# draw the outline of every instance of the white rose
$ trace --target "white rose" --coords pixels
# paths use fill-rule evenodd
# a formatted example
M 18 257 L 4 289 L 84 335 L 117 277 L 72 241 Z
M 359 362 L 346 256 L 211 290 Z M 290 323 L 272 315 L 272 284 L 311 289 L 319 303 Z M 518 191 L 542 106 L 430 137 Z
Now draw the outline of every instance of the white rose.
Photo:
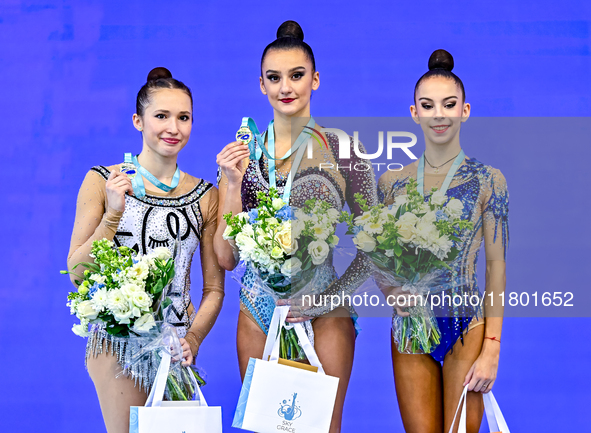
M 167 261 L 168 259 L 172 258 L 172 255 L 169 249 L 165 247 L 158 247 L 153 250 L 152 254 L 157 258 L 163 261 Z
M 230 234 L 233 230 L 232 226 L 227 225 L 222 235 L 223 239 L 225 240 L 234 239 L 234 237 L 231 237 Z
M 105 284 L 106 280 L 106 276 L 105 276 L 98 274 L 93 274 L 88 278 L 100 284 Z
M 253 228 L 251 224 L 245 224 L 242 228 L 242 233 L 247 236 L 252 237 L 254 236 L 254 232 Z
M 419 219 L 416 215 L 411 212 L 406 212 L 399 218 L 398 222 L 405 225 L 415 225 Z
M 314 265 L 319 265 L 323 263 L 327 257 L 329 252 L 329 246 L 324 240 L 312 241 L 308 246 L 308 252 L 312 257 L 312 261 Z
M 238 220 L 243 223 L 251 221 L 250 220 L 250 218 L 247 212 L 242 212 L 236 215 L 237 218 L 238 216 Z
M 139 291 L 135 293 L 134 293 L 131 299 L 134 305 L 139 308 L 144 310 L 148 310 L 151 306 L 153 301 L 150 295 L 144 291 Z
M 276 198 L 272 200 L 272 204 L 273 208 L 277 211 L 284 207 L 286 203 L 280 198 Z
M 442 206 L 447 200 L 447 196 L 440 190 L 438 190 L 431 195 L 431 203 L 434 205 L 438 206 Z
M 353 241 L 358 248 L 365 252 L 372 252 L 375 248 L 377 244 L 374 238 L 369 235 L 364 231 L 360 231 L 353 239 Z
M 295 239 L 297 239 L 305 228 L 305 222 L 299 219 L 298 220 L 294 220 L 291 225 L 291 229 L 292 237 Z
M 143 289 L 138 285 L 133 282 L 123 284 L 120 289 L 123 294 L 128 297 L 131 298 L 135 293 L 143 291 Z
M 290 277 L 300 271 L 301 267 L 301 261 L 295 257 L 291 257 L 285 261 L 281 267 L 281 274 L 282 274 L 287 277 Z
M 406 195 L 400 195 L 395 198 L 394 205 L 397 207 L 399 207 L 407 203 L 408 201 L 408 196 Z
M 415 235 L 425 241 L 424 244 L 431 244 L 436 241 L 439 237 L 439 232 L 433 223 L 425 221 L 420 221 L 416 227 Z
M 123 308 L 112 310 L 112 312 L 114 317 L 119 324 L 130 324 L 130 319 L 134 314 L 134 310 L 133 306 L 128 303 L 121 307 Z
M 464 205 L 463 204 L 460 200 L 453 198 L 447 203 L 447 204 L 444 209 L 444 212 L 452 219 L 456 219 L 461 217 L 463 212 Z
M 279 243 L 285 254 L 290 254 L 297 249 L 297 242 L 292 236 L 292 231 L 288 228 L 290 227 L 286 227 L 276 235 L 276 239 Z
M 79 319 L 85 319 L 89 321 L 97 318 L 99 313 L 95 309 L 93 305 L 92 301 L 86 300 L 79 303 L 76 308 L 76 314 Z
M 327 210 L 327 215 L 331 220 L 336 221 L 340 216 L 340 212 L 333 208 L 331 208 Z
M 81 337 L 87 337 L 91 335 L 88 331 L 88 322 L 84 322 L 82 323 L 77 325 L 73 325 L 72 330 L 75 334 Z
M 135 321 L 132 330 L 140 334 L 144 333 L 148 333 L 155 325 L 155 321 L 151 313 L 146 313 Z
M 423 222 L 432 223 L 436 221 L 436 213 L 433 211 L 429 211 L 422 217 L 421 218 L 421 222 Z
M 279 246 L 275 246 L 272 250 L 270 254 L 271 257 L 275 259 L 277 259 L 282 258 L 284 253 L 283 249 Z

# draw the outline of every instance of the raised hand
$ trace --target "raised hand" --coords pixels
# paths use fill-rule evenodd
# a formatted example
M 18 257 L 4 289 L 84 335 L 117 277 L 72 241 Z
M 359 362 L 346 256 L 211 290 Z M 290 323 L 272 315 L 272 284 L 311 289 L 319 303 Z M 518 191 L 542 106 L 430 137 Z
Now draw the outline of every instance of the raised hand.
M 221 167 L 222 171 L 230 184 L 238 185 L 241 184 L 246 167 L 243 161 L 249 156 L 250 152 L 248 146 L 239 141 L 235 141 L 225 146 L 217 156 L 216 162 Z
M 131 180 L 127 175 L 117 171 L 112 171 L 107 180 L 106 185 L 107 205 L 115 211 L 123 212 L 125 209 L 125 193 L 127 192 L 131 195 L 133 195 L 133 189 Z

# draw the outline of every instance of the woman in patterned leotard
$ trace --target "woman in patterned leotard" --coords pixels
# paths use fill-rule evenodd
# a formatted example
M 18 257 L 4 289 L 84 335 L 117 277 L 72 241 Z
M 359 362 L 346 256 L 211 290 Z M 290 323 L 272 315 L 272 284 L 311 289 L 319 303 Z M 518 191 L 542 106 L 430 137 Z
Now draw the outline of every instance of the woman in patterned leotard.
M 167 247 L 172 253 L 176 238 L 180 238 L 181 242 L 176 261 L 176 273 L 168 294 L 173 302 L 166 320 L 175 327 L 183 346 L 184 365 L 189 365 L 196 356 L 202 342 L 214 324 L 221 308 L 224 295 L 224 274 L 218 264 L 213 248 L 213 238 L 217 225 L 218 194 L 216 188 L 210 183 L 181 171 L 177 186 L 166 193 L 144 178 L 146 193 L 143 197 L 134 194 L 130 179 L 121 172 L 121 164 L 93 167 L 84 178 L 78 197 L 76 215 L 67 266 L 70 270 L 79 262 L 92 262 L 90 254 L 93 241 L 107 238 L 119 246 L 123 245 L 145 255 L 157 247 Z M 148 80 L 138 94 L 133 125 L 142 133 L 143 147 L 138 159 L 140 164 L 162 183 L 170 183 L 176 170 L 178 153 L 187 143 L 192 129 L 192 97 L 188 88 L 176 79 L 164 68 L 155 68 L 148 76 Z M 104 325 L 94 325 L 87 343 L 86 361 L 89 374 L 95 386 L 106 428 L 109 433 L 129 432 L 130 406 L 144 406 L 160 362 L 153 356 L 148 356 L 132 367 L 127 366 L 142 346 L 137 340 L 112 336 L 106 332 Z M 190 269 L 194 253 L 199 245 L 201 253 L 201 264 L 203 275 L 203 294 L 199 307 L 195 309 L 190 296 Z M 125 375 L 119 375 L 125 367 Z
M 291 130 L 292 118 L 310 118 L 310 94 L 319 87 L 319 75 L 315 68 L 312 50 L 303 41 L 303 32 L 297 23 L 288 21 L 278 29 L 278 39 L 269 45 L 263 54 L 262 63 L 261 90 L 267 96 L 274 111 L 274 128 L 276 152 L 277 157 L 284 155 L 292 145 Z M 357 171 L 318 168 L 321 162 L 336 167 L 363 162 L 354 156 L 346 161 L 339 160 L 338 153 L 339 141 L 336 135 L 328 133 L 324 135 L 328 147 L 313 146 L 313 159 L 304 158 L 294 178 L 290 204 L 300 208 L 308 198 L 318 198 L 326 201 L 340 211 L 347 203 L 356 214 L 360 211 L 353 198 L 354 193 L 362 193 L 370 204 L 377 203 L 373 170 Z M 257 206 L 257 191 L 269 191 L 268 161 L 264 156 L 258 160 L 249 160 L 249 149 L 238 141 L 226 146 L 218 156 L 218 163 L 221 168 L 219 184 L 220 194 L 220 208 L 215 247 L 220 265 L 229 270 L 235 268 L 236 262 L 232 248 L 222 237 L 226 225 L 220 215 L 231 212 L 235 214 Z M 348 310 L 340 307 L 333 310 L 330 304 L 319 307 L 305 309 L 302 318 L 290 313 L 288 321 L 306 321 L 312 318 L 315 348 L 327 374 L 340 378 L 336 402 L 330 432 L 340 431 L 342 410 L 353 361 L 355 334 L 354 324 Z M 238 321 L 237 344 L 240 367 L 243 377 L 250 357 L 261 358 L 269 325 L 275 305 L 270 297 L 253 295 L 241 289 L 241 310 Z M 331 266 L 326 277 L 326 294 L 351 293 L 368 277 L 369 265 L 364 255 L 359 254 L 339 279 Z M 278 177 L 277 188 L 281 195 L 290 167 L 290 159 L 277 161 Z M 247 275 L 242 284 L 249 284 Z
M 473 222 L 474 226 L 457 245 L 460 252 L 452 264 L 448 277 L 459 282 L 453 288 L 437 295 L 440 305 L 444 295 L 457 295 L 465 299 L 481 299 L 476 277 L 476 264 L 480 247 L 484 243 L 486 258 L 486 304 L 483 312 L 477 302 L 464 302 L 460 306 L 433 307 L 442 336 L 440 345 L 430 354 L 399 354 L 396 344 L 392 343 L 392 356 L 397 397 L 406 432 L 449 431 L 464 386 L 468 383 L 467 416 L 467 432 L 478 432 L 483 412 L 482 394 L 490 391 L 496 378 L 500 347 L 503 311 L 499 301 L 492 305 L 488 304 L 491 293 L 497 301 L 505 286 L 505 255 L 508 242 L 508 194 L 505 179 L 500 171 L 469 157 L 465 157 L 452 179 L 446 196 L 460 199 L 464 206 L 462 218 Z M 469 118 L 470 105 L 466 103 L 463 83 L 452 73 L 453 59 L 446 50 L 436 50 L 429 60 L 429 71 L 419 80 L 415 89 L 415 105 L 411 106 L 412 119 L 423 128 L 426 143 L 424 177 L 424 190 L 427 196 L 433 187 L 440 188 L 455 158 L 461 151 L 459 139 L 460 124 Z M 379 198 L 388 205 L 393 203 L 397 195 L 406 194 L 406 186 L 410 177 L 417 179 L 418 162 L 414 162 L 398 172 L 388 172 L 379 179 Z M 385 289 L 386 294 L 401 295 L 401 287 Z M 395 307 L 398 314 L 407 314 L 403 308 Z

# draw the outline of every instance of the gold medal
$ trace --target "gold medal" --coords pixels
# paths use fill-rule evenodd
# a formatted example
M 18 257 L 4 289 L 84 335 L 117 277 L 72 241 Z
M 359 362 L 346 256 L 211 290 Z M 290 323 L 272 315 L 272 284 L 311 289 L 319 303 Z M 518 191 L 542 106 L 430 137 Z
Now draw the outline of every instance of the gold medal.
M 241 126 L 239 130 L 237 131 L 236 136 L 236 140 L 241 142 L 245 145 L 248 145 L 252 139 L 253 135 L 251 130 L 246 126 Z
M 134 164 L 128 163 L 123 163 L 121 166 L 120 172 L 125 174 L 131 179 L 133 179 L 137 174 L 137 169 Z

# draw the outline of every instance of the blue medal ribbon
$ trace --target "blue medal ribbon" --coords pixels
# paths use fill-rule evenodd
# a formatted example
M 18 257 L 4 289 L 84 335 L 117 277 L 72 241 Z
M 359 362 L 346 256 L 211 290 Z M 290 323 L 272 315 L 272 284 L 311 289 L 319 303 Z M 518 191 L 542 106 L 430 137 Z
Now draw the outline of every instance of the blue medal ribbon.
M 312 116 L 306 125 L 286 154 L 280 158 L 275 158 L 275 146 L 274 121 L 272 120 L 269 124 L 266 132 L 261 135 L 253 119 L 245 116 L 242 120 L 242 127 L 248 127 L 254 135 L 248 144 L 250 152 L 250 159 L 255 160 L 259 160 L 264 153 L 269 162 L 269 182 L 270 188 L 277 188 L 276 177 L 276 160 L 283 160 L 288 158 L 295 153 L 295 158 L 292 164 L 289 175 L 284 188 L 283 201 L 288 204 L 291 193 L 291 189 L 294 177 L 303 158 L 306 148 L 303 144 L 310 138 L 311 134 L 310 130 L 314 128 L 316 124 Z M 268 132 L 268 151 L 264 144 L 267 132 Z
M 134 165 L 140 175 L 136 175 L 131 178 L 132 185 L 135 197 L 141 198 L 145 196 L 146 192 L 142 176 L 149 180 L 151 183 L 162 191 L 169 192 L 178 186 L 180 178 L 180 170 L 178 164 L 170 186 L 163 183 L 143 167 L 140 164 L 136 156 L 135 156 L 130 153 L 125 153 L 125 163 Z
M 445 179 L 440 189 L 440 190 L 445 195 L 447 191 L 455 174 L 459 168 L 465 157 L 465 153 L 462 149 L 455 159 L 447 174 Z M 425 159 L 424 152 L 419 161 L 419 164 L 417 172 L 417 191 L 424 197 L 424 171 Z

